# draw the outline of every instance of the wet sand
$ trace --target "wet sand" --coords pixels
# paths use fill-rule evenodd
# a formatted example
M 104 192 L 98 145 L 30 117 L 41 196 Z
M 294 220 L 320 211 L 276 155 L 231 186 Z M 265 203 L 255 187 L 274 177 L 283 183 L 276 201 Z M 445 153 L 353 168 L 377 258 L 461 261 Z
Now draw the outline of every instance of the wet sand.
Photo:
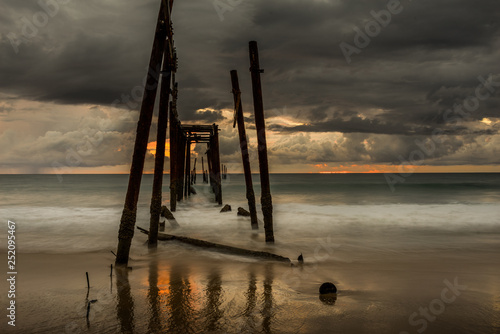
M 16 327 L 7 326 L 5 318 L 0 327 L 2 333 L 369 333 L 500 333 L 500 265 L 498 243 L 491 242 L 491 236 L 476 236 L 481 242 L 468 244 L 461 249 L 391 251 L 365 247 L 363 240 L 346 242 L 341 246 L 324 240 L 304 253 L 305 262 L 303 266 L 260 261 L 204 251 L 177 243 L 161 243 L 157 254 L 149 254 L 144 243 L 147 236 L 136 234 L 129 264 L 133 269 L 129 271 L 114 271 L 110 278 L 110 267 L 115 257 L 109 252 L 62 254 L 17 254 L 18 269 L 16 302 L 17 310 Z M 320 301 L 318 290 L 322 282 L 333 281 L 340 290 L 333 304 Z M 278 246 L 262 248 L 293 258 L 293 249 Z M 85 272 L 89 272 L 91 288 L 88 294 Z M 6 293 L 1 293 L 1 305 L 7 305 Z M 86 320 L 87 304 L 91 300 L 90 317 Z M 1 291 L 8 291 L 4 280 Z M 253 237 L 260 243 L 261 234 Z

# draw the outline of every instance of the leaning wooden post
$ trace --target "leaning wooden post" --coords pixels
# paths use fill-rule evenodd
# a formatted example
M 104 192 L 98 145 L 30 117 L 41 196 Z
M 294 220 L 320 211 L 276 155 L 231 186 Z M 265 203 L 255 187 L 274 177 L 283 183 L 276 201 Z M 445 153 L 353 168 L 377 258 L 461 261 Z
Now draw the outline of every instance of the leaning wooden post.
M 238 125 L 238 129 L 244 172 L 246 188 L 246 197 L 248 201 L 249 208 L 251 219 L 251 223 L 252 229 L 258 229 L 258 222 L 256 208 L 255 197 L 251 172 L 251 168 L 249 155 L 247 141 L 246 132 L 244 124 L 244 119 L 241 101 L 241 93 L 239 87 L 238 75 L 236 70 L 231 70 L 231 78 L 235 108 L 235 120 Z M 233 127 L 237 125 L 233 123 Z
M 121 266 L 126 266 L 128 262 L 132 238 L 133 238 L 136 219 L 137 204 L 143 171 L 146 152 L 156 96 L 162 58 L 165 48 L 167 33 L 166 25 L 162 18 L 164 15 L 164 2 L 162 1 L 158 17 L 147 77 L 141 108 L 138 124 L 133 156 L 131 167 L 127 192 L 124 207 L 121 218 L 118 239 L 119 239 L 115 264 Z
M 221 178 L 220 161 L 219 140 L 218 132 L 219 132 L 218 126 L 214 122 L 213 126 L 214 130 L 213 139 L 213 163 L 212 167 L 214 175 L 215 190 L 215 199 L 218 204 L 222 205 L 222 195 Z
M 157 136 L 154 173 L 152 195 L 150 210 L 150 231 L 148 239 L 148 246 L 151 248 L 157 248 L 158 229 L 161 209 L 162 195 L 163 177 L 165 154 L 166 132 L 168 124 L 168 110 L 170 94 L 171 75 L 172 71 L 170 59 L 170 52 L 165 52 L 163 66 L 164 71 L 162 75 L 160 97 Z
M 272 199 L 270 191 L 269 170 L 268 163 L 264 113 L 261 86 L 260 73 L 264 71 L 260 69 L 257 42 L 255 41 L 249 42 L 250 68 L 252 83 L 253 96 L 255 119 L 255 123 L 257 132 L 258 146 L 258 151 L 261 187 L 261 202 L 264 219 L 265 237 L 267 243 L 274 243 L 273 223 L 272 210 L 273 212 Z

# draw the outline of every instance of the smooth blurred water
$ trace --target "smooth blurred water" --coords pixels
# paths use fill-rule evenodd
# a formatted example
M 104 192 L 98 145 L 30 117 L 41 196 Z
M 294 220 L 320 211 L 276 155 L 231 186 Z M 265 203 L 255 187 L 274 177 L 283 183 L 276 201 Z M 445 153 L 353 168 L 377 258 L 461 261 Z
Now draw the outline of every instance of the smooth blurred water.
M 371 239 L 370 247 L 389 247 L 387 241 L 394 250 L 421 242 L 427 245 L 436 239 L 437 231 L 449 233 L 465 233 L 469 243 L 479 233 L 499 233 L 500 203 L 500 174 L 416 174 L 409 177 L 392 192 L 382 174 L 272 174 L 271 179 L 276 237 L 284 248 L 306 248 L 312 239 L 326 235 L 335 235 L 337 240 L 347 240 L 355 235 L 365 235 Z M 73 252 L 115 248 L 120 217 L 127 187 L 128 175 L 64 175 L 61 183 L 55 175 L 0 175 L 0 219 L 17 222 L 20 252 Z M 236 216 L 235 211 L 238 206 L 246 207 L 244 177 L 240 175 L 229 175 L 223 182 L 223 200 L 233 206 L 233 212 L 225 215 L 219 214 L 208 186 L 200 183 L 202 177 L 198 175 L 197 194 L 179 204 L 175 215 L 181 226 L 180 233 L 218 240 L 223 230 L 224 239 L 230 241 L 240 240 L 239 235 L 249 231 L 247 220 Z M 147 228 L 149 223 L 149 202 L 151 197 L 152 175 L 144 175 L 139 200 L 137 224 Z M 169 176 L 164 176 L 164 205 L 169 205 Z M 259 177 L 253 175 L 257 204 L 260 198 Z M 247 246 L 260 246 L 259 242 L 240 241 Z

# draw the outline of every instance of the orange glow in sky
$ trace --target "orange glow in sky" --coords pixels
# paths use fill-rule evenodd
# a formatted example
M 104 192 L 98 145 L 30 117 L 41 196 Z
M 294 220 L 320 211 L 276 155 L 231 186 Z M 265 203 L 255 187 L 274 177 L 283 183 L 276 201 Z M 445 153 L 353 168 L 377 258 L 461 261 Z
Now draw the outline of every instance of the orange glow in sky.
M 482 166 L 482 168 L 478 168 L 478 166 L 470 165 L 433 166 L 426 165 L 424 166 L 410 165 L 400 166 L 402 165 L 368 164 L 360 165 L 356 164 L 334 165 L 330 166 L 327 164 L 318 164 L 309 166 L 314 170 L 309 173 L 333 174 L 342 173 L 396 173 L 400 174 L 411 173 L 457 173 L 480 172 L 499 172 L 499 167 L 495 165 L 489 166 Z
M 147 149 L 151 154 L 156 155 L 156 148 L 157 142 L 156 141 L 148 143 L 147 148 Z M 170 146 L 169 139 L 167 139 L 165 143 L 165 157 L 170 157 Z

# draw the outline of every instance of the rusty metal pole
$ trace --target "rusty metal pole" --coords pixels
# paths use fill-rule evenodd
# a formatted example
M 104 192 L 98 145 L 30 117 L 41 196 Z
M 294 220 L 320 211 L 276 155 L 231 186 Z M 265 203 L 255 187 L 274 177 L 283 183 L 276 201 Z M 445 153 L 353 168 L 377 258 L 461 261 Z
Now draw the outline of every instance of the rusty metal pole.
M 149 66 L 141 109 L 137 127 L 137 131 L 132 162 L 131 167 L 127 192 L 124 207 L 121 218 L 118 238 L 117 257 L 116 255 L 115 265 L 120 266 L 126 266 L 128 262 L 132 238 L 133 238 L 136 219 L 137 206 L 146 153 L 149 134 L 151 125 L 159 78 L 162 56 L 164 52 L 167 33 L 166 25 L 162 18 L 164 15 L 164 2 L 162 2 L 157 20 L 154 40 L 150 59 Z
M 255 197 L 251 172 L 251 168 L 246 135 L 243 112 L 241 101 L 241 96 L 237 72 L 235 69 L 230 72 L 233 91 L 235 110 L 235 118 L 237 122 L 242 158 L 246 188 L 246 197 L 248 201 L 249 208 L 251 219 L 251 223 L 252 229 L 258 229 L 258 223 L 255 199 Z
M 273 220 L 272 212 L 273 210 L 270 186 L 268 160 L 265 127 L 265 123 L 261 84 L 260 73 L 264 71 L 260 69 L 257 42 L 255 41 L 250 41 L 249 44 L 250 68 L 252 83 L 253 99 L 254 103 L 255 123 L 257 132 L 259 165 L 261 185 L 261 202 L 264 218 L 265 238 L 267 243 L 274 243 Z
M 148 240 L 148 247 L 153 248 L 157 248 L 158 229 L 160 217 L 162 197 L 163 175 L 164 170 L 165 150 L 166 134 L 168 123 L 168 112 L 170 93 L 171 78 L 172 71 L 169 52 L 165 52 L 163 65 L 164 73 L 162 75 L 159 110 L 157 136 L 154 173 L 152 195 L 150 210 L 150 226 Z

